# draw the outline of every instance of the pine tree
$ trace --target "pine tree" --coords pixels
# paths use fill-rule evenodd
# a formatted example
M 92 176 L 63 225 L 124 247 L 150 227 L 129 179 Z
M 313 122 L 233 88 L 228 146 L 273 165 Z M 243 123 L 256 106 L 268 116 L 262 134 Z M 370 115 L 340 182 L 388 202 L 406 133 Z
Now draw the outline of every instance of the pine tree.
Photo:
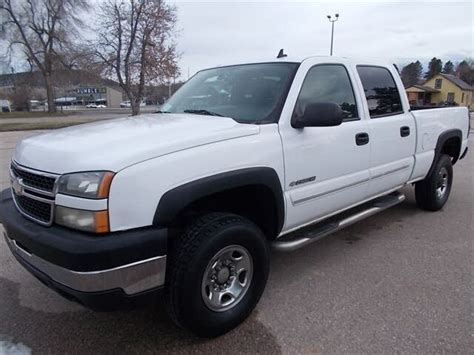
M 443 67 L 442 73 L 447 74 L 454 74 L 454 65 L 450 60 L 446 62 Z
M 420 61 L 418 59 L 414 64 L 414 70 L 416 74 L 417 82 L 419 82 L 422 78 L 423 71 L 423 67 Z
M 414 62 L 412 62 L 404 67 L 402 68 L 401 75 L 402 80 L 406 88 L 417 84 L 420 80 L 422 75 L 423 69 L 422 64 L 418 61 Z
M 435 57 L 433 57 L 429 63 L 428 68 L 428 70 L 425 74 L 425 79 L 429 79 L 438 74 L 441 73 L 443 65 L 441 60 Z

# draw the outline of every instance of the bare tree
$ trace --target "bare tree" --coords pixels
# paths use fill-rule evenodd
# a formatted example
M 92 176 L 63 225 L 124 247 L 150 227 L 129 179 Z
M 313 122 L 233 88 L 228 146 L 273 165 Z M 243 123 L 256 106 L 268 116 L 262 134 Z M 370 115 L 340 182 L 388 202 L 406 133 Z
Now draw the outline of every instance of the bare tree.
M 65 64 L 66 54 L 71 51 L 78 26 L 83 23 L 78 11 L 87 7 L 89 0 L 0 0 L 0 26 L 2 37 L 8 42 L 10 51 L 14 46 L 19 46 L 33 70 L 38 69 L 42 74 L 47 95 L 48 107 L 49 112 L 55 112 L 53 85 L 51 77 L 56 68 Z
M 140 104 L 144 98 L 145 86 L 152 84 L 161 84 L 167 79 L 177 76 L 179 71 L 177 64 L 178 57 L 174 40 L 175 36 L 176 10 L 174 6 L 169 5 L 163 0 L 105 0 L 101 7 L 97 31 L 99 35 L 95 44 L 96 55 L 106 67 L 109 74 L 114 76 L 129 99 L 132 107 L 132 115 L 138 115 L 140 111 Z
M 474 60 L 471 58 L 467 58 L 458 64 L 456 68 L 456 74 L 460 79 L 464 81 L 470 85 L 474 85 Z
M 31 89 L 29 86 L 23 85 L 15 86 L 15 87 L 13 91 L 8 97 L 12 104 L 15 108 L 16 111 L 30 111 Z

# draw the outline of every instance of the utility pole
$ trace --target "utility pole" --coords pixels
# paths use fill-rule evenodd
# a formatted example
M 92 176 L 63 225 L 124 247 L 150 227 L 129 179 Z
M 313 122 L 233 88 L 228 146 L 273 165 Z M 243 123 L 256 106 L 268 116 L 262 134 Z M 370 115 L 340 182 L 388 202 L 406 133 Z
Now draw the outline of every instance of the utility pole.
M 334 20 L 331 15 L 327 15 L 327 17 L 332 26 L 331 35 L 330 56 L 334 55 L 333 54 L 333 50 L 334 34 L 334 24 L 339 18 L 339 14 L 337 13 L 336 12 Z

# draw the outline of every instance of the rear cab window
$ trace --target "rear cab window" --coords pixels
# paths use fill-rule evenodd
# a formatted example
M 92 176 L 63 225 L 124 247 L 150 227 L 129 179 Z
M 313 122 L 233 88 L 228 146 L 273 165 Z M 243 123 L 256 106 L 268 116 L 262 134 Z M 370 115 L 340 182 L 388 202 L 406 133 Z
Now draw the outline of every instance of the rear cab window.
M 378 66 L 358 65 L 357 70 L 362 83 L 369 111 L 370 118 L 377 118 L 395 115 L 403 113 L 403 109 L 400 94 L 398 88 L 392 75 L 387 68 Z

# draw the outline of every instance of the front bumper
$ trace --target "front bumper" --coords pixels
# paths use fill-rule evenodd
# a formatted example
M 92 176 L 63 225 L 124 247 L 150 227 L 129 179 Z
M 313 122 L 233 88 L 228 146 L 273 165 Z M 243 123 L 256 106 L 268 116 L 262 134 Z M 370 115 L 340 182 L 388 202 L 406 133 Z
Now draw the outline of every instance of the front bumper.
M 153 298 L 155 294 L 160 292 L 165 282 L 167 242 L 168 233 L 166 229 L 151 228 L 112 233 L 100 236 L 71 230 L 57 226 L 47 227 L 41 226 L 25 218 L 15 209 L 10 190 L 4 190 L 0 196 L 0 222 L 4 224 L 6 241 L 15 258 L 29 271 L 47 285 L 66 297 L 77 301 L 91 308 L 122 308 L 121 306 L 133 305 L 146 299 Z

